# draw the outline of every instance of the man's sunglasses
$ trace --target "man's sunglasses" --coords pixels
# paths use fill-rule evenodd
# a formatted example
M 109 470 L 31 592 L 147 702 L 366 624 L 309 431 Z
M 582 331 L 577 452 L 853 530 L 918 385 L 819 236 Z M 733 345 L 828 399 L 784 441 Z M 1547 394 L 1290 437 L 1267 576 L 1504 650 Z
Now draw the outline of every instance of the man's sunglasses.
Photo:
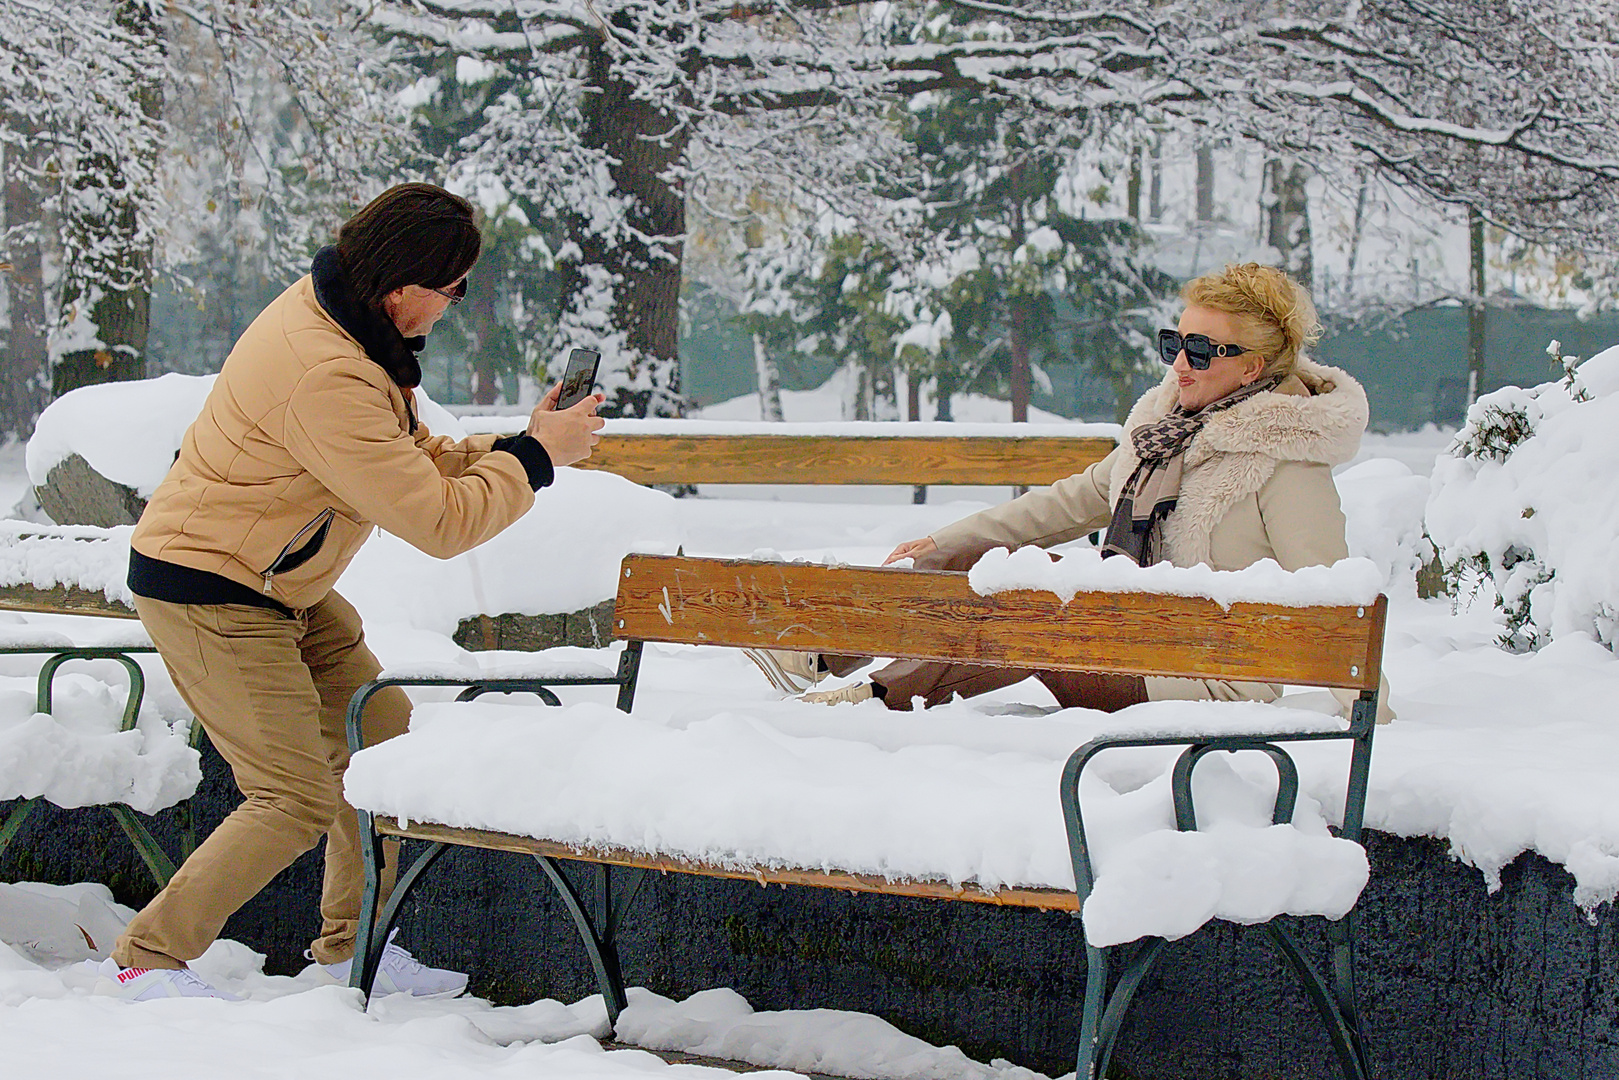
M 1182 350 L 1186 352 L 1190 368 L 1207 371 L 1213 358 L 1241 355 L 1253 351 L 1240 346 L 1213 342 L 1209 337 L 1199 334 L 1182 335 L 1174 329 L 1159 329 L 1157 338 L 1160 357 L 1164 363 L 1172 365 Z
M 467 287 L 467 281 L 464 277 L 448 290 L 432 287 L 424 287 L 432 292 L 448 299 L 451 306 L 458 304 L 465 298 Z

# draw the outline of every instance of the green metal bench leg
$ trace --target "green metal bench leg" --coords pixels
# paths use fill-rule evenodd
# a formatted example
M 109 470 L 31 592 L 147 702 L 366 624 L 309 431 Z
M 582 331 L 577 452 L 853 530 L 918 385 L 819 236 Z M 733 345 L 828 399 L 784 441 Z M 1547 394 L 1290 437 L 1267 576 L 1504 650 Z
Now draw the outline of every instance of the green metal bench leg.
M 1125 1016 L 1142 982 L 1163 954 L 1168 942 L 1161 938 L 1149 938 L 1125 967 L 1108 1001 L 1099 1025 L 1096 1058 L 1096 1076 L 1105 1076 Z
M 21 802 L 8 814 L 4 823 L 0 825 L 0 855 L 4 852 L 28 818 L 43 800 L 39 796 Z
M 645 877 L 644 869 L 631 870 L 627 888 L 620 895 L 612 889 L 612 867 L 602 864 L 595 865 L 596 886 L 591 910 L 587 910 L 577 891 L 562 870 L 556 859 L 536 854 L 536 861 L 556 889 L 574 922 L 591 963 L 607 1009 L 610 1034 L 628 1001 L 617 950 L 618 930 Z
M 362 820 L 362 850 L 365 867 L 365 881 L 354 956 L 351 966 L 350 985 L 361 990 L 364 1000 L 369 1001 L 382 955 L 403 903 L 422 876 L 450 846 L 442 842 L 431 842 L 423 853 L 401 873 L 387 902 L 377 915 L 381 870 L 383 863 L 380 838 L 371 826 L 370 816 L 360 811 Z
M 1332 991 L 1289 934 L 1272 920 L 1264 924 L 1264 928 L 1274 944 L 1292 965 L 1309 999 L 1316 1009 L 1326 1029 L 1335 1051 L 1345 1080 L 1370 1080 L 1370 1069 L 1359 1034 L 1357 1019 L 1353 1014 L 1346 1015 L 1341 1009 Z
M 1086 986 L 1082 1013 L 1076 1076 L 1077 1080 L 1101 1080 L 1102 1072 L 1100 1030 L 1105 1007 L 1108 972 L 1107 950 L 1093 946 L 1086 942 L 1087 963 Z
M 106 808 L 122 828 L 160 889 L 165 888 L 176 872 L 176 867 L 168 855 L 132 809 L 124 803 L 107 804 Z

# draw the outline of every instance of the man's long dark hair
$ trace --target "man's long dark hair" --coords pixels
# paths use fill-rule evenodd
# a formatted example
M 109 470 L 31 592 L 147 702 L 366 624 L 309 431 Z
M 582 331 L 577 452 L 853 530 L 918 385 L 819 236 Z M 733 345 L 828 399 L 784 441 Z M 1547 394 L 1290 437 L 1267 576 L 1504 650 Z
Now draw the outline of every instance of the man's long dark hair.
M 472 205 L 465 199 L 430 183 L 410 182 L 389 188 L 349 219 L 340 229 L 336 250 L 355 299 L 373 311 L 381 311 L 383 297 L 407 284 L 443 289 L 465 276 L 479 257 L 481 240 Z

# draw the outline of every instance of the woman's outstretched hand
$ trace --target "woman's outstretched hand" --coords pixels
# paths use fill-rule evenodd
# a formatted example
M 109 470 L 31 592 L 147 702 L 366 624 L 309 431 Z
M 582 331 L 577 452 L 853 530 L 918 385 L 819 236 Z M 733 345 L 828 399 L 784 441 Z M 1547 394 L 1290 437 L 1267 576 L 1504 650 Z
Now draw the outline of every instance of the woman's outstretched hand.
M 526 433 L 541 443 L 554 466 L 570 465 L 589 457 L 600 437 L 598 433 L 606 422 L 595 414 L 597 407 L 605 401 L 604 395 L 592 394 L 569 408 L 558 412 L 556 408 L 561 388 L 560 381 L 545 396 L 532 412 Z
M 893 550 L 884 561 L 882 565 L 886 566 L 903 559 L 909 558 L 914 559 L 919 558 L 937 550 L 937 545 L 931 537 L 924 537 L 919 539 L 911 540 L 902 543 Z

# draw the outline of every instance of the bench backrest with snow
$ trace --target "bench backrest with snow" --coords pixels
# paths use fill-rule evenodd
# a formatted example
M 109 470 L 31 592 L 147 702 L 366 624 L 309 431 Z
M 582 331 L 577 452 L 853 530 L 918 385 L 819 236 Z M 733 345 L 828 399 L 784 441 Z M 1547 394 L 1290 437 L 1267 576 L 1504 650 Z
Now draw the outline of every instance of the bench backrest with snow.
M 646 870 L 1081 912 L 1096 880 L 1079 797 L 1081 772 L 1098 754 L 1116 747 L 1183 746 L 1173 772 L 1176 827 L 1197 829 L 1191 779 L 1197 764 L 1215 751 L 1258 751 L 1274 762 L 1278 779 L 1273 823 L 1292 821 L 1299 777 L 1283 743 L 1343 739 L 1351 748 L 1340 838 L 1359 842 L 1381 666 L 1387 600 L 1378 594 L 1353 603 L 1245 602 L 1146 592 L 1079 592 L 1066 602 L 1053 593 L 1018 587 L 983 596 L 962 573 L 641 555 L 631 555 L 622 563 L 614 635 L 626 642 L 616 677 L 619 709 L 631 711 L 645 642 L 823 651 L 1035 668 L 1264 682 L 1344 689 L 1356 694 L 1349 721 L 1277 722 L 1274 729 L 1229 724 L 1095 738 L 1073 752 L 1062 775 L 1060 801 L 1074 871 L 1074 889 L 991 886 L 922 877 L 901 881 L 855 870 L 700 859 L 628 846 L 569 843 L 550 837 L 390 816 L 380 801 L 351 796 L 370 836 L 366 898 L 354 984 L 369 992 L 383 942 L 411 886 L 448 844 L 532 854 L 569 908 L 592 961 L 613 1021 L 625 1002 L 615 935 Z M 1272 921 L 1264 929 L 1296 971 L 1325 1023 L 1346 1078 L 1367 1076 L 1352 979 L 1352 926 L 1346 910 L 1329 925 L 1331 976 L 1324 978 L 1287 933 Z M 1153 937 L 1137 947 L 1110 991 L 1110 954 L 1120 946 L 1094 944 L 1087 934 L 1087 993 L 1081 1022 L 1080 1077 L 1102 1076 L 1130 1000 L 1166 943 Z M 382 836 L 428 840 L 428 849 L 403 873 L 385 908 L 377 909 Z M 350 737 L 357 767 L 365 768 L 358 721 L 372 688 L 362 688 L 350 709 Z M 583 895 L 558 860 L 594 865 L 594 896 Z M 463 696 L 540 687 L 508 680 L 470 687 Z M 1255 717 L 1267 709 L 1249 704 L 1230 716 Z M 375 686 L 426 681 L 406 678 L 380 680 Z M 1297 709 L 1273 712 L 1297 720 Z M 560 678 L 547 686 L 587 680 Z

